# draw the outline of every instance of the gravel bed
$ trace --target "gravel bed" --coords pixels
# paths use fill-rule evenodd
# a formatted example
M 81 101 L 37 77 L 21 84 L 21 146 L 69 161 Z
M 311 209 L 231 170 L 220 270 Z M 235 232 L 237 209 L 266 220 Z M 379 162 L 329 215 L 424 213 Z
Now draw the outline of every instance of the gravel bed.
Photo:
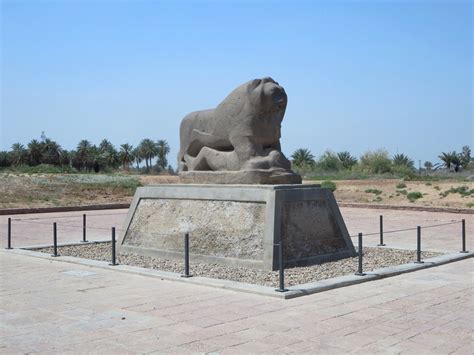
M 190 271 L 193 275 L 220 279 L 224 279 L 268 286 L 278 286 L 278 271 L 271 271 L 255 270 L 239 267 L 232 267 L 215 264 L 196 263 L 190 262 Z M 312 266 L 285 268 L 285 284 L 288 286 L 302 284 L 335 277 L 354 274 L 357 270 L 358 264 L 358 258 L 354 257 Z M 363 266 L 364 272 L 380 268 L 410 263 L 416 260 L 416 251 L 410 251 L 397 249 L 365 247 L 364 251 Z M 153 258 L 132 254 L 134 255 L 117 255 L 117 263 L 124 265 L 128 265 L 179 273 L 183 272 L 183 261 L 179 260 Z M 110 261 L 111 255 L 111 244 L 107 243 L 100 243 L 58 247 L 58 254 L 65 256 L 70 256 L 103 261 Z M 426 259 L 443 254 L 434 252 L 422 251 L 422 258 Z M 36 251 L 53 254 L 53 247 L 36 249 Z

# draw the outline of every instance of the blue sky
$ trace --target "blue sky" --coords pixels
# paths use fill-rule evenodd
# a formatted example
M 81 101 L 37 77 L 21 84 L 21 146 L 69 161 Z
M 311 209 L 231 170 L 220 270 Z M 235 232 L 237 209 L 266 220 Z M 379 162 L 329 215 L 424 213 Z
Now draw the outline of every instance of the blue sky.
M 473 145 L 473 6 L 471 1 L 173 1 L 41 1 L 2 0 L 2 33 L 0 150 L 5 150 L 18 141 L 26 145 L 31 139 L 40 137 L 42 131 L 67 149 L 73 149 L 82 138 L 97 143 L 106 137 L 116 145 L 127 142 L 136 145 L 142 138 L 165 139 L 171 144 L 172 163 L 179 147 L 179 123 L 188 112 L 214 107 L 236 86 L 253 78 L 271 76 L 286 88 L 289 100 L 282 130 L 282 147 L 287 156 L 300 147 L 309 148 L 317 157 L 327 149 L 335 151 L 348 150 L 357 157 L 368 150 L 386 148 L 392 155 L 398 152 L 407 154 L 416 161 L 436 161 L 441 151 L 461 150 L 462 145 Z

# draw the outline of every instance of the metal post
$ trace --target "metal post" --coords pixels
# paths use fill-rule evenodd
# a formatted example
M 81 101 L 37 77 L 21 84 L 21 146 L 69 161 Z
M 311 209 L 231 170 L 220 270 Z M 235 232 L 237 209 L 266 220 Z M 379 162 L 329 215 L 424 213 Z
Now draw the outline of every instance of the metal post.
M 459 252 L 464 253 L 468 253 L 468 251 L 466 249 L 466 234 L 465 219 L 462 219 L 461 223 L 462 225 L 462 250 Z
M 83 214 L 83 235 L 82 242 L 87 242 L 86 235 L 86 214 Z
M 278 244 L 278 248 L 279 268 L 279 288 L 274 291 L 281 292 L 286 292 L 289 290 L 284 288 L 284 271 L 283 252 L 283 245 L 281 239 Z
M 57 249 L 57 225 L 55 221 L 53 224 L 53 249 L 54 253 L 53 253 L 52 257 L 58 257 L 59 255 Z
M 362 238 L 363 234 L 359 232 L 358 237 L 358 271 L 355 275 L 361 276 L 365 276 L 367 274 L 363 273 L 363 245 Z
M 184 274 L 180 277 L 188 278 L 192 276 L 189 272 L 189 233 L 185 233 L 184 238 L 184 258 L 185 256 L 184 263 Z
M 112 238 L 111 236 L 112 244 L 112 261 L 109 265 L 113 266 L 118 265 L 116 262 L 116 246 L 115 231 L 115 227 L 112 227 Z
M 419 226 L 417 226 L 417 261 L 414 263 L 424 263 L 421 259 L 421 227 Z
M 379 242 L 378 246 L 384 246 L 387 244 L 384 244 L 383 239 L 383 215 L 380 215 L 379 218 L 380 224 L 379 222 L 380 226 L 380 244 Z
M 8 223 L 7 240 L 7 248 L 5 249 L 12 249 L 11 244 L 11 218 L 8 218 Z

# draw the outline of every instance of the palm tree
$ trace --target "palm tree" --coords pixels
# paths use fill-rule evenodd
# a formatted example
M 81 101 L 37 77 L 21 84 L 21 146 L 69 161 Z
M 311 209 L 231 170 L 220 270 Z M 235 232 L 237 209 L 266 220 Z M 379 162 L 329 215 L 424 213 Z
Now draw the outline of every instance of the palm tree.
M 28 152 L 29 164 L 34 166 L 40 164 L 42 159 L 43 144 L 34 138 L 29 144 L 28 142 Z
M 0 167 L 6 167 L 10 166 L 10 154 L 6 151 L 0 151 Z
M 141 163 L 143 159 L 141 154 L 141 150 L 139 146 L 138 146 L 134 148 L 132 152 L 133 157 L 133 161 L 134 161 L 136 165 L 136 169 L 139 170 L 140 168 L 140 163 Z
M 346 169 L 351 169 L 356 163 L 357 165 L 357 158 L 351 155 L 350 152 L 346 151 L 341 152 L 337 153 L 338 158 L 341 162 L 343 167 Z
M 91 154 L 92 144 L 87 140 L 81 140 L 77 146 L 77 150 L 75 158 L 76 160 L 76 166 L 80 167 L 79 169 L 81 170 L 85 168 L 89 159 Z
M 48 138 L 47 138 L 42 142 L 43 148 L 42 153 L 42 162 L 46 164 L 47 164 L 60 165 L 61 149 L 60 145 Z
M 412 160 L 406 155 L 402 153 L 401 154 L 397 154 L 393 156 L 392 160 L 394 165 L 397 166 L 405 166 L 411 169 L 414 169 L 414 161 Z
M 106 139 L 103 139 L 99 145 L 99 149 L 101 152 L 108 151 L 115 151 L 115 148 L 111 142 Z
M 292 162 L 296 167 L 301 167 L 307 165 L 313 165 L 314 163 L 314 157 L 310 150 L 305 148 L 300 148 L 295 151 L 291 156 Z
M 133 161 L 134 159 L 133 150 L 133 146 L 127 143 L 120 145 L 120 147 L 119 158 L 122 165 L 125 170 L 128 170 L 130 165 Z
M 158 160 L 157 164 L 160 168 L 160 170 L 165 170 L 168 164 L 167 158 L 167 154 L 171 151 L 169 145 L 166 140 L 158 140 L 156 145 L 157 147 L 157 152 Z
M 460 166 L 461 166 L 461 160 L 458 154 L 454 151 L 446 153 L 444 151 L 439 157 L 439 158 L 443 163 L 444 166 L 449 170 L 453 170 L 456 172 L 458 171 Z
M 146 165 L 146 171 L 149 172 L 149 170 L 152 165 L 152 160 L 157 154 L 157 147 L 155 143 L 150 139 L 143 139 L 140 144 L 139 146 L 142 157 L 144 157 Z
M 432 162 L 428 161 L 427 160 L 424 164 L 425 169 L 429 171 L 430 171 L 433 169 L 433 165 Z
M 23 145 L 24 144 L 18 143 L 14 143 L 11 147 L 11 153 L 10 151 L 11 157 L 11 161 L 13 165 L 19 165 L 25 163 L 27 159 L 27 151 Z

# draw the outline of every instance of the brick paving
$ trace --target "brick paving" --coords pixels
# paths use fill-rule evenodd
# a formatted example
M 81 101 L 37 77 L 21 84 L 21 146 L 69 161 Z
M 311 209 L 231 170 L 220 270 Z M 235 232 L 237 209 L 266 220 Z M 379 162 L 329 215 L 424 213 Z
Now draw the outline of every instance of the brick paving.
M 284 300 L 162 280 L 13 254 L 0 250 L 0 353 L 9 354 L 34 352 L 53 353 L 202 353 L 217 352 L 221 354 L 262 353 L 329 354 L 333 353 L 442 354 L 473 354 L 474 300 L 474 259 L 470 259 L 416 272 L 290 300 Z M 444 223 L 465 218 L 467 223 L 468 247 L 472 249 L 474 216 L 444 213 L 341 208 L 350 233 L 378 231 L 378 214 L 384 214 L 386 229 L 410 228 L 419 225 Z M 13 216 L 29 222 L 14 221 L 14 245 L 50 244 L 51 224 L 56 219 L 61 242 L 78 241 L 82 236 L 82 213 L 69 212 L 63 213 Z M 427 249 L 458 250 L 460 245 L 460 224 L 423 230 L 423 244 Z M 107 239 L 109 226 L 121 226 L 126 210 L 88 212 L 89 240 Z M 386 234 L 387 246 L 414 247 L 414 232 Z M 0 216 L 0 235 L 5 236 L 6 216 Z M 366 245 L 377 244 L 378 236 L 366 237 Z
M 282 300 L 248 294 L 153 279 L 141 276 L 23 256 L 0 251 L 1 272 L 0 327 L 0 353 L 9 354 L 32 352 L 57 353 L 198 353 L 217 352 L 221 354 L 260 353 L 381 353 L 472 354 L 474 309 L 473 274 L 474 259 L 470 259 L 430 269 L 290 300 Z

